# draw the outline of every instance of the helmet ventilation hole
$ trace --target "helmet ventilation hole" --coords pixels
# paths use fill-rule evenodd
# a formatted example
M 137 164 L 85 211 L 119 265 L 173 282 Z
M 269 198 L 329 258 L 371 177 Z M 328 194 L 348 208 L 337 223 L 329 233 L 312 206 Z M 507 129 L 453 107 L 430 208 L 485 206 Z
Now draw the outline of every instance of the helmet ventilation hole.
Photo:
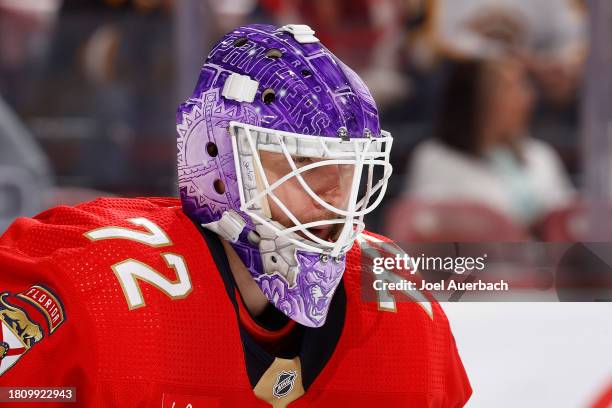
M 270 258 L 273 263 L 277 263 L 277 258 L 273 255 L 274 256 L 270 256 L 272 257 Z
M 218 154 L 218 149 L 215 143 L 211 142 L 208 142 L 206 146 L 206 150 L 209 156 L 214 157 L 216 157 Z
M 282 58 L 282 53 L 279 49 L 273 48 L 267 51 L 265 55 L 268 58 L 275 59 L 279 59 L 281 56 Z
M 234 47 L 241 47 L 246 44 L 247 44 L 248 40 L 246 37 L 241 37 L 237 39 L 233 42 Z
M 213 186 L 215 190 L 218 194 L 224 194 L 225 192 L 225 185 L 223 181 L 219 179 L 216 179 L 213 184 Z
M 306 78 L 311 76 L 312 75 L 310 71 L 305 69 L 301 70 L 301 75 Z
M 273 89 L 269 88 L 268 88 L 264 90 L 262 94 L 262 99 L 265 104 L 269 104 L 273 102 L 275 99 L 275 92 Z

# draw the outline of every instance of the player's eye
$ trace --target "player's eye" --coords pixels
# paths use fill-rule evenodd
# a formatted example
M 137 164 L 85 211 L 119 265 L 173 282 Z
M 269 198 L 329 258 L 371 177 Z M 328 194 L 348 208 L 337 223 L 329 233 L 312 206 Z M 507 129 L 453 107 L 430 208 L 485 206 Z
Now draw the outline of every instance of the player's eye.
M 296 164 L 306 164 L 310 162 L 311 160 L 311 158 L 303 156 L 297 156 L 293 158 L 293 159 Z

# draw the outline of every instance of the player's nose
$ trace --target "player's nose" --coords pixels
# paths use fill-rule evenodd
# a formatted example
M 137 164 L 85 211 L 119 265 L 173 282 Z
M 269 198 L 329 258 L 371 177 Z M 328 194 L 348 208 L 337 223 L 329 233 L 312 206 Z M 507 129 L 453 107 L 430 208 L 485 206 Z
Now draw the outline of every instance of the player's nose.
M 325 202 L 336 208 L 344 209 L 344 202 L 346 201 L 348 186 L 343 185 L 347 180 L 340 165 L 326 165 L 316 168 L 316 172 L 312 172 L 309 178 L 308 183 L 313 192 Z M 319 203 L 315 203 L 317 208 L 321 207 Z

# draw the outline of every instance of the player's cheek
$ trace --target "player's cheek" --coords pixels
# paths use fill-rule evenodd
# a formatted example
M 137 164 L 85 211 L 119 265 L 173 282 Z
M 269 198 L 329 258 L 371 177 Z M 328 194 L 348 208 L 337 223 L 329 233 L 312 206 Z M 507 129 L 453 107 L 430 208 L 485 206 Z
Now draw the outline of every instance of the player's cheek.
M 291 178 L 278 187 L 274 192 L 275 194 L 286 207 L 299 219 L 302 215 L 306 214 L 314 208 L 314 206 L 308 194 L 302 187 L 296 178 Z M 280 209 L 272 199 L 267 198 L 271 205 L 273 218 L 281 223 L 289 217 Z

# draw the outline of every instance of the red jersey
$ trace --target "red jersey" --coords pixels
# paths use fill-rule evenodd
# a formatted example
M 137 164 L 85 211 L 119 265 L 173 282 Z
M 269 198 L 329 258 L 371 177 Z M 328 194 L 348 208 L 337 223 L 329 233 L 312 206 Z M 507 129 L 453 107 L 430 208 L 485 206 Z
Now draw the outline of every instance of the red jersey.
M 356 406 L 462 407 L 472 392 L 442 307 L 432 301 L 429 314 L 416 302 L 398 303 L 393 311 L 360 299 L 360 247 L 356 244 L 347 256 L 347 268 L 333 301 L 328 319 L 323 328 L 308 328 L 290 323 L 279 329 L 302 342 L 297 356 L 272 356 L 251 340 L 275 338 L 273 334 L 257 329 L 246 312 L 223 262 L 224 253 L 183 213 L 178 198 L 100 199 L 72 207 L 60 206 L 46 211 L 33 218 L 18 218 L 0 239 L 0 387 L 75 387 L 77 403 L 58 406 L 113 407 L 240 407 L 333 407 L 342 403 Z

